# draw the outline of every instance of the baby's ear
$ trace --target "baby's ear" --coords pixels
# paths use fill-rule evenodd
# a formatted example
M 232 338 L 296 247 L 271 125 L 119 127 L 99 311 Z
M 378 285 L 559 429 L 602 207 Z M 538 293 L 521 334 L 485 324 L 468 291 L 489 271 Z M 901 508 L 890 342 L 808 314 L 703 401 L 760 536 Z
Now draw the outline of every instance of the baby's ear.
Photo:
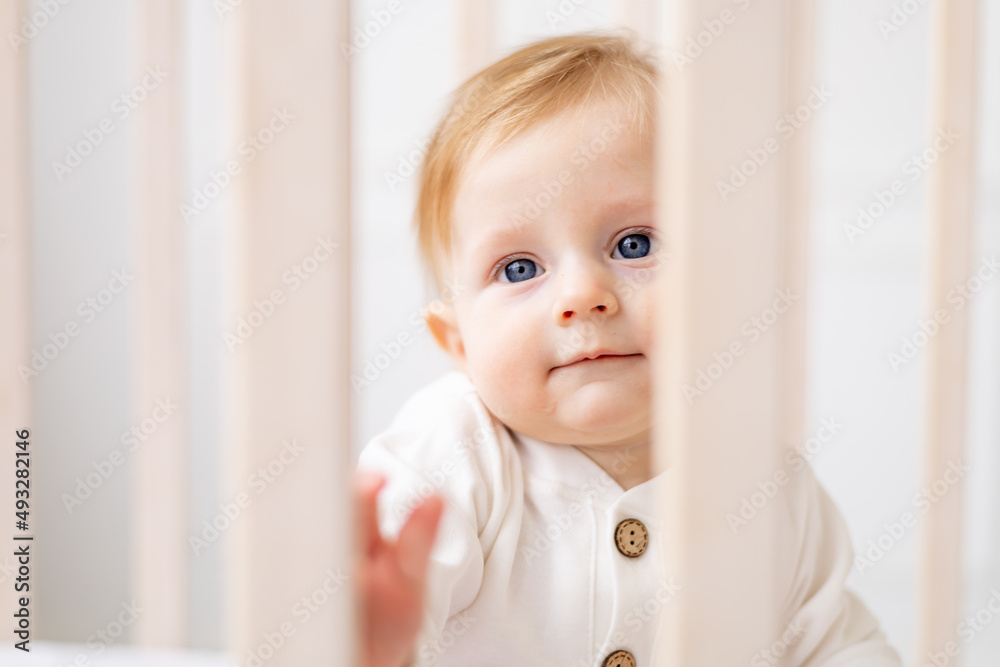
M 455 311 L 452 305 L 443 303 L 440 299 L 433 303 L 434 309 L 424 308 L 423 314 L 426 323 L 438 345 L 456 362 L 461 370 L 465 371 L 466 355 L 456 317 Z

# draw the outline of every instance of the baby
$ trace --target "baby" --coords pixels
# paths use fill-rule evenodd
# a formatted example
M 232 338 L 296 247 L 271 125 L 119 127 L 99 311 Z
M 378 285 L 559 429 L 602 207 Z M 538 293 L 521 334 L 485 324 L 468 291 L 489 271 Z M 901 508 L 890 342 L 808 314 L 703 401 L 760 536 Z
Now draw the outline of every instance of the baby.
M 461 87 L 428 147 L 421 177 L 417 216 L 420 246 L 439 287 L 449 285 L 449 298 L 425 314 L 429 331 L 459 367 L 412 396 L 387 430 L 372 440 L 362 452 L 354 484 L 361 552 L 356 571 L 366 666 L 652 665 L 663 640 L 657 633 L 659 612 L 682 590 L 663 562 L 665 530 L 656 510 L 657 493 L 672 472 L 654 468 L 650 442 L 654 293 L 652 277 L 665 255 L 654 217 L 653 135 L 657 101 L 655 65 L 621 36 L 579 35 L 550 39 L 525 47 L 473 77 Z M 821 591 L 810 602 L 807 624 L 796 629 L 783 659 L 794 665 L 901 665 L 865 606 L 841 587 L 854 557 L 841 519 L 813 479 L 815 491 L 801 505 L 815 535 L 834 545 L 835 566 L 800 563 L 796 591 Z M 761 666 L 778 660 L 761 656 Z

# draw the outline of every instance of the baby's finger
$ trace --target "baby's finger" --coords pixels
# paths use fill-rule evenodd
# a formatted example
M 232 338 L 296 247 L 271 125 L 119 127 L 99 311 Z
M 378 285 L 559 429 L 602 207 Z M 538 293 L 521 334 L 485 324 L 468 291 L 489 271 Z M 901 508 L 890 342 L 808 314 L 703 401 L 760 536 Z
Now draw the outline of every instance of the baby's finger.
M 443 500 L 438 496 L 432 495 L 417 507 L 399 533 L 396 548 L 396 552 L 400 568 L 408 580 L 422 586 L 425 576 L 427 563 L 443 510 Z
M 355 521 L 358 549 L 364 554 L 371 554 L 381 541 L 381 535 L 378 528 L 377 505 L 377 494 L 387 480 L 381 474 L 364 471 L 356 471 L 353 476 L 354 492 L 353 496 Z

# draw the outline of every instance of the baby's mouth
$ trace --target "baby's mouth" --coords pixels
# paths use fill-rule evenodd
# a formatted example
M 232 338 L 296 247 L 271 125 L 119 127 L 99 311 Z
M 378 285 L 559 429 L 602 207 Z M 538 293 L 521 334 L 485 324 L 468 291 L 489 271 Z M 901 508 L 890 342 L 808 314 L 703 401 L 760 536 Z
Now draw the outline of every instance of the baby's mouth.
M 591 365 L 601 365 L 626 362 L 644 355 L 639 353 L 627 354 L 619 354 L 608 352 L 598 352 L 586 355 L 582 355 L 576 358 L 569 363 L 554 367 L 552 370 L 563 368 Z

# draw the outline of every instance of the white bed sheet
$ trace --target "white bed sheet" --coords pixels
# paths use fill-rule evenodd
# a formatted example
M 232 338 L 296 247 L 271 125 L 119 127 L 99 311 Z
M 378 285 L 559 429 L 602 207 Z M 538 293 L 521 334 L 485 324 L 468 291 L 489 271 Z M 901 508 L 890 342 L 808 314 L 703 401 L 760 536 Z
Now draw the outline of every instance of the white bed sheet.
M 142 649 L 124 646 L 111 646 L 99 653 L 83 644 L 57 642 L 31 641 L 29 653 L 14 648 L 10 645 L 0 647 L 0 664 L 4 667 L 232 667 L 240 662 L 236 657 L 223 652 L 150 649 Z

